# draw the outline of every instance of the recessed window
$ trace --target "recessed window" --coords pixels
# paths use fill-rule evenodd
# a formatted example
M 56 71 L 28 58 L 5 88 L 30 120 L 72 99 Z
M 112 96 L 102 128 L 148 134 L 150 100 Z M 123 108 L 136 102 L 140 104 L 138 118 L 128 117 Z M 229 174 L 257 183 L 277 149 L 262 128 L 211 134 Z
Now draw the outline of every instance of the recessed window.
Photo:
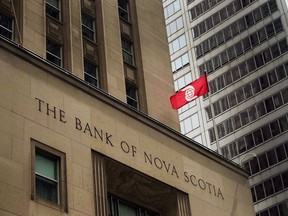
M 12 40 L 13 36 L 13 18 L 6 15 L 2 13 L 0 13 L 0 35 L 5 37 L 11 40 Z
M 46 14 L 58 20 L 60 20 L 61 15 L 60 10 L 60 1 L 58 0 L 46 0 Z
M 133 50 L 133 46 L 131 42 L 125 39 L 122 39 L 122 49 L 123 61 L 131 65 L 134 65 L 134 59 Z
M 109 210 L 108 208 L 109 215 L 114 216 L 136 216 L 140 215 L 154 216 L 159 216 L 159 214 L 146 209 L 139 206 L 135 205 L 123 200 L 119 199 L 115 197 L 110 196 L 109 198 L 108 196 L 108 200 Z
M 58 163 L 59 165 L 60 160 L 59 158 L 46 153 L 41 151 L 41 150 L 36 149 L 35 164 L 35 168 L 36 190 L 36 196 L 43 199 L 53 202 L 58 204 L 59 202 L 58 192 L 59 184 L 59 168 Z
M 129 104 L 131 106 L 135 108 L 138 108 L 138 95 L 136 86 L 133 85 L 128 82 L 126 82 L 126 88 L 127 104 Z
M 62 65 L 62 46 L 50 40 L 47 40 L 46 43 L 46 59 L 51 62 L 61 67 Z
M 128 0 L 118 0 L 118 5 L 119 17 L 120 17 L 126 21 L 130 22 L 129 21 L 129 5 Z
M 82 14 L 82 35 L 86 38 L 90 40 L 95 42 L 96 41 L 95 32 L 95 20 L 91 17 L 83 13 Z
M 65 154 L 39 142 L 32 140 L 32 199 L 38 202 L 48 205 L 52 207 L 63 211 L 67 211 L 67 207 L 66 186 L 65 184 L 66 180 L 66 167 Z
M 96 198 L 96 205 L 99 206 L 98 215 L 121 216 L 148 216 L 181 215 L 183 211 L 186 215 L 192 215 L 190 210 L 188 194 L 182 192 L 172 187 L 135 170 L 112 159 L 104 157 L 94 152 L 94 161 L 93 165 L 94 175 L 94 186 L 99 189 L 94 193 L 97 193 Z M 144 157 L 147 159 L 147 163 L 152 163 L 148 155 Z
M 84 80 L 91 84 L 92 85 L 96 87 L 99 87 L 98 69 L 95 65 L 90 63 L 85 60 L 84 61 Z

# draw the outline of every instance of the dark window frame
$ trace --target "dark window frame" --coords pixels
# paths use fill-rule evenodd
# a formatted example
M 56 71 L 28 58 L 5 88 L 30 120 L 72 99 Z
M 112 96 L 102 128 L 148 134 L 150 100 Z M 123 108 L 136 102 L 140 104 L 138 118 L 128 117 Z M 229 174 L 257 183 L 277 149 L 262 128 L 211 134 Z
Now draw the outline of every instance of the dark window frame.
M 58 7 L 50 3 L 49 0 L 47 0 L 45 1 L 46 15 L 47 15 L 52 18 L 57 20 L 60 21 L 62 20 L 61 15 L 62 17 L 61 8 L 61 0 L 57 0 L 58 4 Z

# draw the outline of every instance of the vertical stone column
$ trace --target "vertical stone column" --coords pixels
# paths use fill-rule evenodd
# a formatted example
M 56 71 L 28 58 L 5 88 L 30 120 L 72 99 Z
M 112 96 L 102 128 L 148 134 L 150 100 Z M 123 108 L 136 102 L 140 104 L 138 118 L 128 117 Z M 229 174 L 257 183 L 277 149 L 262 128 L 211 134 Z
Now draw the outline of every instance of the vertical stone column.
M 193 215 L 191 213 L 189 201 L 188 195 L 183 193 L 179 191 L 177 193 L 178 210 L 178 216 L 189 216 Z
M 105 158 L 101 155 L 97 153 L 93 152 L 93 168 L 95 195 L 95 215 L 104 216 L 108 215 L 107 212 L 107 182 L 105 164 Z

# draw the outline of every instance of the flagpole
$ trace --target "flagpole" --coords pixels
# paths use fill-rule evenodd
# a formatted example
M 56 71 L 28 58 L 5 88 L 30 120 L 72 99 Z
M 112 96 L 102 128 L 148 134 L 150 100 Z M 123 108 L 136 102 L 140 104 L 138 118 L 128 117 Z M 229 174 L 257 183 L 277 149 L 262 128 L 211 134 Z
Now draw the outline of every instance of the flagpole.
M 215 115 L 213 107 L 211 100 L 211 94 L 210 89 L 208 92 L 208 99 L 211 110 L 212 120 L 213 127 L 215 135 L 216 147 L 217 153 L 221 155 L 223 154 L 221 152 L 220 149 L 219 139 L 218 132 L 215 121 Z M 207 80 L 207 75 L 206 71 L 204 71 L 204 75 L 206 76 L 208 88 L 209 89 L 208 79 Z

